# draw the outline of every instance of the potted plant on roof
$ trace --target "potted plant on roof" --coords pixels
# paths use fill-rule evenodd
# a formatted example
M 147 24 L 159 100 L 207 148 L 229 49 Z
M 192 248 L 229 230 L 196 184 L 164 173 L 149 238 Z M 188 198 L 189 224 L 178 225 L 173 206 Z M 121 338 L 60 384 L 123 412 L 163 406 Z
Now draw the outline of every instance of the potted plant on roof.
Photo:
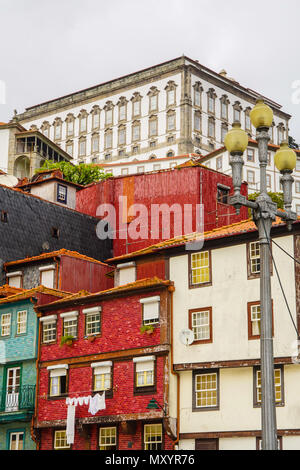
M 140 331 L 143 335 L 143 333 L 152 334 L 154 330 L 154 326 L 152 325 L 148 325 L 147 324 L 143 325 L 140 329 Z
M 71 346 L 73 343 L 74 337 L 71 335 L 66 335 L 61 337 L 60 345 L 63 346 L 65 343 L 67 346 Z

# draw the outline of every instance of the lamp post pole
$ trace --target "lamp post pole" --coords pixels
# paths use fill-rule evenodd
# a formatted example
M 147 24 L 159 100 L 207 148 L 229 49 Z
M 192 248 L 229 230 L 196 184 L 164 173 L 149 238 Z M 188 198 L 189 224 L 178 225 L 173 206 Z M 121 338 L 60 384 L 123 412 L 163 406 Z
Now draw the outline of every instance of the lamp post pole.
M 277 204 L 272 201 L 267 192 L 266 168 L 268 163 L 268 154 L 269 130 L 273 117 L 273 111 L 259 99 L 255 107 L 250 114 L 253 125 L 257 128 L 257 136 L 260 171 L 260 193 L 255 202 L 247 200 L 240 192 L 242 180 L 242 171 L 244 163 L 242 156 L 248 144 L 248 136 L 240 127 L 240 123 L 233 123 L 233 129 L 226 135 L 225 145 L 230 154 L 230 164 L 232 168 L 234 194 L 228 202 L 233 205 L 238 214 L 242 205 L 252 209 L 253 218 L 258 230 L 260 249 L 260 293 L 261 329 L 260 342 L 261 364 L 261 390 L 262 446 L 263 450 L 277 450 L 276 404 L 275 397 L 274 364 L 272 329 L 272 310 L 270 268 L 271 264 L 270 247 L 270 239 L 272 224 L 277 215 L 287 222 L 287 228 L 291 230 L 291 223 L 298 218 L 295 213 L 291 211 L 293 179 L 291 175 L 296 163 L 296 154 L 288 148 L 287 144 L 283 143 L 275 156 L 275 164 L 282 174 L 281 181 L 283 187 L 285 212 L 277 211 Z

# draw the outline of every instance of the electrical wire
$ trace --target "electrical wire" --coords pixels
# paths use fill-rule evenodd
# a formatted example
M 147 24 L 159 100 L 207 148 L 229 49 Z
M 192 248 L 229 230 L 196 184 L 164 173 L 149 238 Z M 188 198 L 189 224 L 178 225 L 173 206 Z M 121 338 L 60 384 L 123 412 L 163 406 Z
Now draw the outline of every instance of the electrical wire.
M 263 223 L 264 230 L 266 238 L 268 243 L 270 255 L 274 266 L 279 283 L 289 314 L 297 335 L 298 340 L 300 339 L 299 332 L 293 318 L 287 299 L 286 295 L 284 291 L 277 267 L 273 256 L 271 248 L 271 241 L 267 234 L 265 223 L 263 217 L 261 219 Z

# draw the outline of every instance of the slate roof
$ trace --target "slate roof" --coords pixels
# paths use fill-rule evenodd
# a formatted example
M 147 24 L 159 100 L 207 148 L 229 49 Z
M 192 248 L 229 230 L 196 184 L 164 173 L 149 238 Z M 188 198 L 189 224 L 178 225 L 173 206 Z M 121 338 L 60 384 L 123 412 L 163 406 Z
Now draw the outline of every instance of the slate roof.
M 56 251 L 64 248 L 101 261 L 111 257 L 111 240 L 100 240 L 96 234 L 96 229 L 99 219 L 83 214 L 79 212 L 45 200 L 36 196 L 31 195 L 20 190 L 0 185 L 0 211 L 7 212 L 7 222 L 0 222 L 0 264 L 39 255 L 46 252 Z M 52 232 L 53 227 L 59 230 L 59 237 L 55 238 Z

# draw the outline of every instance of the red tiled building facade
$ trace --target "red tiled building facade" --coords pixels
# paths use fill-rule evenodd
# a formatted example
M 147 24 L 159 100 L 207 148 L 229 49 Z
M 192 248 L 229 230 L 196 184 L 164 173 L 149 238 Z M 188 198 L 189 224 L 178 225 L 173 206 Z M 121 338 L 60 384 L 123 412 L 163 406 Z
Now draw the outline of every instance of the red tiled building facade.
M 176 433 L 175 421 L 169 414 L 170 334 L 170 312 L 171 298 L 174 288 L 171 282 L 153 278 L 142 280 L 95 294 L 79 293 L 37 309 L 40 320 L 40 345 L 38 374 L 37 401 L 34 422 L 35 433 L 39 449 L 44 450 L 71 448 L 75 450 L 173 449 Z M 89 411 L 89 405 L 76 405 L 74 444 L 68 445 L 66 440 L 67 412 L 66 398 L 73 398 L 102 395 L 105 390 L 105 409 L 101 409 L 93 416 Z M 71 333 L 74 338 L 71 345 L 61 345 L 61 338 Z M 146 407 L 153 398 L 157 404 L 156 409 Z

